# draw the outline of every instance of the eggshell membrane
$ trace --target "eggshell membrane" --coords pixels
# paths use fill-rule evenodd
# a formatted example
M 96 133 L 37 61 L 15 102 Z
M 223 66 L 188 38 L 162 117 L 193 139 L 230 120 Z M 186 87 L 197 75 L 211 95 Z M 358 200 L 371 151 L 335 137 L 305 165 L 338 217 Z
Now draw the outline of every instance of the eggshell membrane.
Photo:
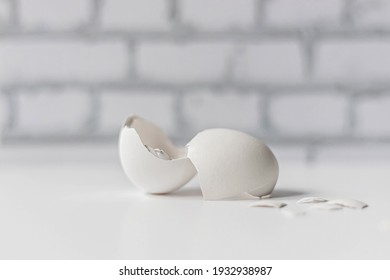
M 270 194 L 274 188 L 278 178 L 279 170 L 277 161 L 274 155 L 270 149 L 258 139 L 244 133 L 238 131 L 227 129 L 209 129 L 199 133 L 187 144 L 188 150 L 188 155 L 198 172 L 200 185 L 203 195 L 206 200 L 217 200 L 236 196 L 245 193 L 257 196 L 264 196 Z
M 186 156 L 186 148 L 179 148 L 175 147 L 166 135 L 155 125 L 136 116 L 132 116 L 127 119 L 121 130 L 119 140 L 119 154 L 121 163 L 127 177 L 133 182 L 135 186 L 147 193 L 158 194 L 168 193 L 176 190 L 183 186 L 196 174 L 196 170 L 191 162 Z M 149 152 L 145 145 L 163 150 L 172 158 L 171 160 L 161 159 Z

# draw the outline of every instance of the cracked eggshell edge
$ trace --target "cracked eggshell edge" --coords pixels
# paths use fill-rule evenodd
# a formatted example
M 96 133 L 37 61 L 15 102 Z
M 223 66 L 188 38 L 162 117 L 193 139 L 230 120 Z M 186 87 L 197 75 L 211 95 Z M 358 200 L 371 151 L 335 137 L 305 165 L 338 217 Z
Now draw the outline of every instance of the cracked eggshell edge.
M 258 139 L 242 132 L 228 129 L 208 129 L 199 133 L 186 145 L 188 149 L 188 155 L 197 170 L 201 189 L 204 199 L 209 200 L 218 200 L 237 196 L 246 193 L 260 197 L 270 194 L 273 190 L 276 184 L 279 173 L 279 168 L 277 160 L 271 150 L 263 143 Z
M 132 116 L 127 119 L 120 132 L 119 141 L 119 155 L 121 164 L 124 171 L 128 178 L 133 182 L 135 186 L 147 193 L 156 194 L 162 194 L 171 192 L 176 190 L 183 186 L 195 176 L 196 170 L 191 161 L 187 157 L 177 158 L 170 160 L 161 159 L 149 152 L 145 145 L 150 145 L 156 148 L 162 148 L 166 150 L 170 150 L 172 154 L 180 154 L 179 149 L 174 147 L 167 136 L 155 125 L 136 116 Z M 137 127 L 132 127 L 135 121 Z

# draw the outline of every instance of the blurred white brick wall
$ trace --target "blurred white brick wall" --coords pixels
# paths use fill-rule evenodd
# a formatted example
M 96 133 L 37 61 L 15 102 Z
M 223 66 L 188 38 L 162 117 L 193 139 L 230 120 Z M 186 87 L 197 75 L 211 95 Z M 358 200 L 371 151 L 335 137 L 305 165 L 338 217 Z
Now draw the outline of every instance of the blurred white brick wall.
M 148 30 L 153 31 L 165 30 L 171 25 L 169 19 L 168 0 L 130 0 L 132 1 L 124 0 L 106 0 L 103 4 L 103 8 L 101 14 L 101 20 L 103 29 L 118 29 L 140 31 L 144 31 Z
M 92 11 L 91 6 L 93 0 L 66 0 L 68 1 L 60 0 L 19 0 L 20 9 L 19 11 L 21 24 L 27 29 L 61 30 L 69 30 L 73 28 L 77 28 L 87 23 L 90 17 Z
M 1 60 L 0 73 L 0 80 L 1 84 L 10 83 L 37 82 L 61 82 L 66 81 L 99 82 L 125 79 L 128 72 L 128 68 L 129 60 L 126 47 L 119 42 L 90 42 L 67 40 L 47 40 L 14 39 L 0 41 L 0 56 Z
M 9 110 L 9 106 L 8 106 L 6 98 L 4 96 L 0 95 L 0 136 L 7 123 L 8 119 Z
M 236 60 L 236 64 L 234 70 L 234 76 L 238 81 L 252 83 L 281 83 L 279 84 L 299 82 L 303 80 L 303 59 L 299 44 L 295 42 L 262 42 L 256 43 L 244 44 L 237 55 Z
M 243 0 L 239 1 L 235 0 L 184 0 L 179 2 L 181 9 L 181 15 L 182 23 L 191 26 L 193 26 L 200 30 L 217 31 L 233 29 L 244 30 L 252 27 L 255 21 L 256 15 L 256 0 Z
M 355 82 L 359 83 L 370 82 L 378 82 L 385 81 L 390 79 L 390 40 L 385 37 L 380 39 L 355 39 L 331 41 L 324 42 L 319 46 L 316 59 L 317 67 L 315 75 L 320 80 L 332 82 Z
M 89 114 L 91 109 L 88 95 L 85 91 L 77 89 L 56 90 L 54 89 L 44 89 L 31 92 L 20 91 L 17 95 L 17 100 L 18 104 L 17 115 L 18 122 L 15 130 L 24 136 L 51 135 L 57 135 L 65 137 L 70 134 L 85 134 L 83 130 L 88 123 Z
M 183 104 L 183 109 L 184 119 L 192 120 L 187 130 L 191 130 L 191 133 L 194 134 L 205 128 L 222 127 L 228 127 L 236 129 L 243 130 L 254 133 L 258 132 L 258 129 L 261 122 L 260 115 L 261 110 L 260 101 L 260 96 L 254 92 L 246 93 L 234 91 L 221 91 L 199 90 L 194 90 L 187 93 L 186 94 Z
M 175 98 L 171 91 L 156 91 L 134 90 L 128 91 L 120 90 L 122 91 L 115 90 L 113 91 L 103 91 L 101 98 L 101 112 L 98 117 L 99 121 L 98 126 L 102 134 L 114 135 L 118 133 L 118 124 L 122 124 L 128 115 L 134 114 L 161 125 L 167 133 L 175 134 L 176 130 L 176 125 Z
M 356 155 L 375 154 L 390 148 L 390 1 L 384 0 L 112 0 L 0 0 L 0 130 L 4 141 L 11 143 L 15 141 L 115 141 L 123 119 L 130 113 L 138 114 L 159 124 L 179 142 L 185 142 L 201 129 L 218 126 L 240 129 L 263 138 L 282 155 L 313 159 L 344 155 L 352 158 Z
M 8 25 L 11 18 L 11 3 L 8 1 L 1 0 L 0 3 L 0 28 Z
M 289 93 L 273 98 L 270 107 L 270 121 L 274 130 L 282 135 L 290 135 L 295 137 L 299 137 L 343 135 L 347 127 L 347 115 L 344 113 L 348 110 L 347 98 L 338 92 L 334 93 L 328 92 L 311 92 L 309 93 Z
M 363 136 L 370 137 L 383 136 L 385 137 L 390 135 L 390 95 L 384 95 L 382 96 L 368 97 L 364 96 L 358 101 L 356 109 L 357 119 L 357 125 L 356 130 L 358 134 Z
M 141 43 L 136 51 L 137 55 L 137 61 L 136 65 L 139 76 L 142 79 L 158 82 L 171 83 L 217 82 L 223 80 L 225 70 L 227 66 L 228 59 L 232 52 L 232 45 L 224 43 L 169 43 L 162 43 L 151 42 L 147 43 Z
M 288 26 L 298 26 L 335 25 L 339 25 L 342 18 L 343 5 L 346 2 L 342 0 L 325 0 L 327 1 L 319 0 L 273 0 L 268 4 L 269 6 L 267 12 L 265 15 L 267 22 L 271 25 L 281 26 L 285 28 Z
M 352 6 L 351 8 L 354 22 L 359 26 L 377 27 L 382 28 L 380 27 L 385 27 L 390 25 L 390 16 L 389 18 L 390 10 L 390 1 L 386 0 L 358 0 L 351 2 Z

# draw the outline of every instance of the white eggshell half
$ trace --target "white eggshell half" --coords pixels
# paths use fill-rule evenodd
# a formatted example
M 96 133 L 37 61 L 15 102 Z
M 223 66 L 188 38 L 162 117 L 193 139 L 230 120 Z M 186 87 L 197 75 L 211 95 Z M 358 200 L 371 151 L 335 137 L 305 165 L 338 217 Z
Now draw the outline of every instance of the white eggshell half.
M 147 193 L 160 194 L 166 193 L 174 191 L 183 186 L 196 174 L 196 170 L 191 162 L 186 156 L 187 152 L 185 148 L 178 148 L 174 146 L 162 130 L 153 124 L 133 115 L 127 119 L 121 130 L 119 140 L 119 155 L 122 166 L 128 178 L 133 182 L 135 186 Z M 161 159 L 151 153 L 145 145 L 162 150 L 168 154 L 171 159 Z
M 270 149 L 258 139 L 244 133 L 238 131 L 227 129 L 209 129 L 199 133 L 187 144 L 188 150 L 188 155 L 198 172 L 200 185 L 203 195 L 206 200 L 214 200 L 232 197 L 245 193 L 261 197 L 270 194 L 275 186 L 278 178 L 279 170 L 277 161 L 274 155 Z

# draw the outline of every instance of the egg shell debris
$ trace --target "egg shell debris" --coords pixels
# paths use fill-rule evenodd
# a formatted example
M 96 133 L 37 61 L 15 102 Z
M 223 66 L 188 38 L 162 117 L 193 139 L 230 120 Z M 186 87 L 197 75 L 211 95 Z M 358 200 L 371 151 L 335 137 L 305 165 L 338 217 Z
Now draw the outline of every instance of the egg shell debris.
M 119 155 L 122 167 L 126 175 L 138 188 L 147 193 L 160 194 L 168 193 L 176 190 L 183 186 L 198 173 L 200 187 L 205 200 L 218 200 L 247 194 L 259 197 L 269 195 L 273 190 L 277 182 L 279 171 L 278 162 L 270 149 L 258 139 L 242 132 L 229 129 L 218 128 L 205 130 L 199 133 L 184 147 L 176 147 L 162 130 L 155 125 L 137 116 L 129 116 L 122 127 L 119 138 Z

